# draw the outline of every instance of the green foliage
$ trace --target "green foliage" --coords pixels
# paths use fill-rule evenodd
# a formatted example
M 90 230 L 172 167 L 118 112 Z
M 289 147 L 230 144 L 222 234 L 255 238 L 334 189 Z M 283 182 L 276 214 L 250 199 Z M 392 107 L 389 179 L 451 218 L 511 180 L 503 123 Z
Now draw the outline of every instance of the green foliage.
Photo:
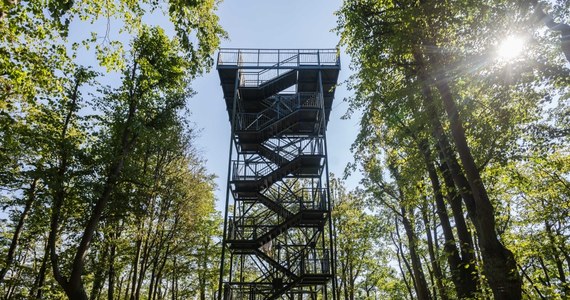
M 558 36 L 540 29 L 542 25 L 533 16 L 533 6 L 512 1 L 345 1 L 337 13 L 341 42 L 351 56 L 354 73 L 349 80 L 348 87 L 355 93 L 350 98 L 349 117 L 355 110 L 362 113 L 360 131 L 353 146 L 355 161 L 350 170 L 361 169 L 364 174 L 363 187 L 376 200 L 373 207 L 395 219 L 395 230 L 410 221 L 418 243 L 405 245 L 401 239 L 392 239 L 399 251 L 400 275 L 408 277 L 408 288 L 417 293 L 417 280 L 404 260 L 413 261 L 414 251 L 420 253 L 425 262 L 434 262 L 434 258 L 428 258 L 428 241 L 424 238 L 428 226 L 419 221 L 419 213 L 433 201 L 435 191 L 430 188 L 425 161 L 436 166 L 449 163 L 437 153 L 442 146 L 441 136 L 452 141 L 451 126 L 444 114 L 443 100 L 440 83 L 449 84 L 475 165 L 482 172 L 483 182 L 490 196 L 500 238 L 516 255 L 524 280 L 523 292 L 531 297 L 550 297 L 557 293 L 567 293 L 564 283 L 568 268 L 564 256 L 567 231 L 558 212 L 564 211 L 568 190 L 562 189 L 569 173 L 563 165 L 568 148 L 564 113 L 567 109 L 568 67 L 558 46 Z M 513 33 L 525 39 L 524 50 L 520 56 L 507 60 L 497 57 L 496 48 L 500 41 Z M 433 232 L 435 246 L 445 243 L 437 216 L 428 217 L 429 227 L 437 229 Z M 550 11 L 558 21 L 565 22 L 567 18 L 567 5 L 555 0 Z M 432 267 L 424 271 L 434 294 L 438 279 L 445 285 L 446 279 L 437 277 Z M 440 248 L 436 260 L 446 270 L 444 255 Z M 544 249 L 529 241 L 544 243 L 546 236 L 553 237 Z M 482 297 L 486 293 L 486 282 L 481 282 L 478 288 Z M 434 122 L 442 124 L 440 136 L 434 126 Z M 429 152 L 424 158 L 420 150 L 427 145 Z M 443 174 L 438 170 L 437 178 L 444 183 Z M 457 156 L 453 144 L 450 149 L 453 157 Z M 446 194 L 448 206 L 453 194 Z M 482 262 L 477 260 L 478 270 L 482 270 Z M 561 207 L 556 212 L 546 207 Z M 434 104 L 425 104 L 429 96 Z M 545 262 L 542 269 L 538 256 Z M 455 118 L 448 110 L 449 119 Z M 545 255 L 531 253 L 550 253 Z
M 213 178 L 203 167 L 204 163 L 195 150 L 193 130 L 184 114 L 186 102 L 193 93 L 189 86 L 190 80 L 212 66 L 212 55 L 224 33 L 215 14 L 217 1 L 110 1 L 2 1 L 0 5 L 0 185 L 2 191 L 2 214 L 7 216 L 1 242 L 0 293 L 5 298 L 27 298 L 60 299 L 66 295 L 73 298 L 98 298 L 111 291 L 117 297 L 130 293 L 140 297 L 153 296 L 168 291 L 173 297 L 186 298 L 199 294 L 198 287 L 207 295 L 213 294 L 220 225 L 220 217 L 214 213 Z M 176 36 L 168 36 L 169 24 L 163 28 L 144 25 L 143 18 L 164 13 L 170 18 Z M 71 34 L 77 27 L 106 21 L 109 25 L 105 33 L 95 32 L 79 37 Z M 120 71 L 116 86 L 102 86 L 99 82 L 115 74 L 94 72 L 105 68 L 109 72 Z M 99 66 L 80 67 L 77 62 L 90 49 Z M 180 265 L 195 264 L 201 275 L 180 271 Z M 111 24 L 121 24 L 118 35 Z M 126 283 L 130 278 L 136 278 L 137 285 Z

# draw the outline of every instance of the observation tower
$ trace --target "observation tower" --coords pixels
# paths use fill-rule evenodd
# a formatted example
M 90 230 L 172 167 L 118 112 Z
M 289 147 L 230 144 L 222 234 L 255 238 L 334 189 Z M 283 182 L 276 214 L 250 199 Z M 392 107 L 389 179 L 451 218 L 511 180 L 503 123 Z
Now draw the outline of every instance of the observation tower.
M 232 300 L 291 299 L 338 299 L 335 294 L 334 241 L 332 231 L 326 137 L 326 130 L 340 68 L 339 55 L 337 49 L 279 49 L 219 49 L 217 67 L 231 126 L 231 136 L 220 278 L 220 288 L 217 299 Z

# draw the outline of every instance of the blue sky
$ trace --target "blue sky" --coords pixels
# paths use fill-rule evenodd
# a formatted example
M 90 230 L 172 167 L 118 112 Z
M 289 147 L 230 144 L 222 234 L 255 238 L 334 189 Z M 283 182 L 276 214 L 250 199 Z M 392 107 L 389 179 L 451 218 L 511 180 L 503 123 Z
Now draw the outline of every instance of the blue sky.
M 275 49 L 286 48 L 301 49 L 336 48 L 340 38 L 333 30 L 336 25 L 337 19 L 334 13 L 342 4 L 342 0 L 226 0 L 220 3 L 218 13 L 221 25 L 228 33 L 230 39 L 222 41 L 221 47 L 234 48 L 268 48 Z M 196 142 L 196 146 L 207 161 L 207 167 L 210 173 L 216 174 L 218 209 L 222 209 L 225 198 L 228 162 L 230 127 L 217 72 L 214 67 L 210 72 L 198 78 L 192 83 L 192 87 L 197 94 L 189 101 L 190 118 L 201 131 Z M 329 155 L 329 170 L 340 177 L 347 163 L 351 160 L 350 146 L 354 140 L 358 130 L 358 121 L 355 116 L 350 120 L 341 120 L 341 116 L 346 112 L 348 104 L 342 100 L 349 95 L 344 84 L 337 88 L 327 132 Z M 107 19 L 99 19 L 93 24 L 77 21 L 70 28 L 70 41 L 79 42 L 88 37 L 91 31 L 95 31 L 100 38 L 104 37 L 107 24 Z M 78 63 L 93 66 L 104 74 L 104 69 L 98 67 L 93 45 L 90 50 L 80 47 L 78 54 Z M 173 36 L 172 24 L 159 12 L 144 17 L 145 23 L 162 27 Z M 120 20 L 110 19 L 109 39 L 122 41 L 128 48 L 129 36 L 118 32 L 123 26 Z M 338 82 L 343 82 L 350 76 L 349 57 L 341 52 L 341 62 L 342 68 Z M 99 82 L 104 85 L 115 85 L 120 76 L 116 71 L 100 77 Z M 359 178 L 352 178 L 347 181 L 349 187 L 354 187 Z
M 269 0 L 226 0 L 220 4 L 218 13 L 221 24 L 229 35 L 229 39 L 222 42 L 222 47 L 237 48 L 336 48 L 340 38 L 332 30 L 336 25 L 336 17 L 333 12 L 341 6 L 341 1 L 321 0 L 291 0 L 287 1 Z M 195 80 L 191 87 L 198 93 L 188 102 L 192 113 L 191 119 L 202 131 L 197 141 L 198 147 L 207 161 L 208 170 L 217 175 L 218 190 L 216 194 L 218 201 L 218 208 L 222 207 L 221 203 L 225 200 L 230 132 L 230 127 L 217 72 L 214 68 L 211 72 Z M 340 120 L 341 116 L 346 112 L 348 104 L 342 100 L 349 95 L 344 84 L 337 88 L 327 132 L 329 155 L 329 170 L 340 177 L 346 165 L 352 158 L 350 147 L 358 131 L 358 120 L 354 117 L 349 120 Z M 350 74 L 348 57 L 343 53 L 341 57 L 342 70 L 338 82 L 346 80 Z M 348 180 L 349 186 L 354 186 L 358 179 Z

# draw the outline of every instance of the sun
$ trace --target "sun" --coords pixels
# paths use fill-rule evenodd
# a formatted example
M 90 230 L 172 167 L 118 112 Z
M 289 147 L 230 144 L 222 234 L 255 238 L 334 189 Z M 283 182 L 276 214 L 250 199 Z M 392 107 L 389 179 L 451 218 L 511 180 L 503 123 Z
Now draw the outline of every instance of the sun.
M 500 43 L 497 49 L 497 53 L 500 58 L 504 60 L 509 60 L 519 56 L 522 52 L 524 45 L 524 40 L 517 36 L 508 36 L 502 41 Z

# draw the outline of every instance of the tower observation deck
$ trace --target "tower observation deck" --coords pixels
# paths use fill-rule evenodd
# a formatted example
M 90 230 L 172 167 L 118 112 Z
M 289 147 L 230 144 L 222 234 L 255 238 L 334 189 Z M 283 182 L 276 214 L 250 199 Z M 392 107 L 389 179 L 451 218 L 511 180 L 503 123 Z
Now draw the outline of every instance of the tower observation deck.
M 334 248 L 331 219 L 331 206 L 329 201 L 326 130 L 340 68 L 340 59 L 336 49 L 271 50 L 267 49 L 221 49 L 218 54 L 217 67 L 232 130 L 230 152 L 219 290 L 217 299 L 232 300 L 291 299 L 335 299 Z

